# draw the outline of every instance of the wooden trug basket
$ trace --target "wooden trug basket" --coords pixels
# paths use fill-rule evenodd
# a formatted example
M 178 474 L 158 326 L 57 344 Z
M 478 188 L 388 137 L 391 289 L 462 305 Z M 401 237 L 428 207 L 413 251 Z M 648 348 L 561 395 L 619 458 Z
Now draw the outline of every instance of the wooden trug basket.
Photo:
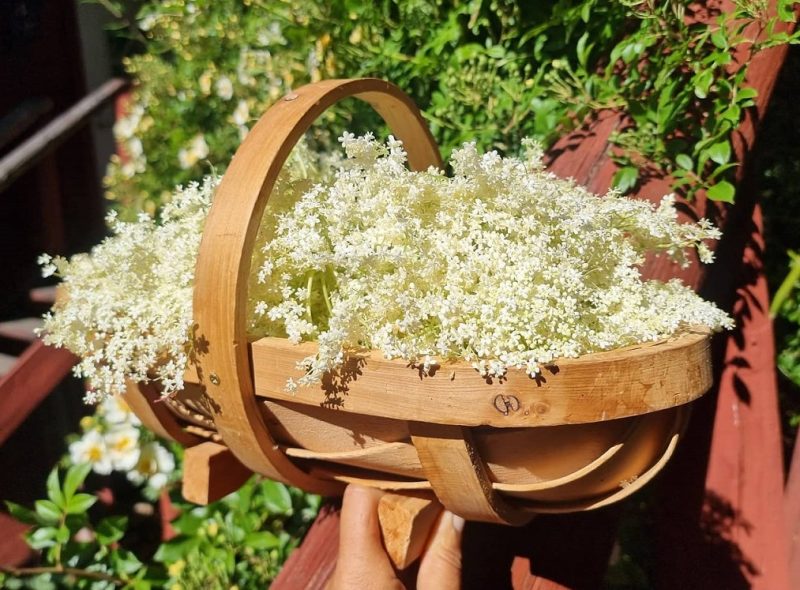
M 314 352 L 314 343 L 296 346 L 275 337 L 249 342 L 246 332 L 247 282 L 256 233 L 276 177 L 297 140 L 327 108 L 344 98 L 355 97 L 370 103 L 405 146 L 412 170 L 442 167 L 438 148 L 412 100 L 395 86 L 379 79 L 327 80 L 302 87 L 277 102 L 252 129 L 234 157 L 217 191 L 203 234 L 197 266 L 194 296 L 197 359 L 184 392 L 165 403 L 155 403 L 159 396 L 152 386 L 132 383 L 126 399 L 147 426 L 187 446 L 184 494 L 197 501 L 209 501 L 236 488 L 250 471 L 317 493 L 337 495 L 349 481 L 424 498 L 434 495 L 447 508 L 467 519 L 513 524 L 524 524 L 534 513 L 590 510 L 623 499 L 651 479 L 671 456 L 688 418 L 687 403 L 705 393 L 711 384 L 709 332 L 691 331 L 669 340 L 558 361 L 534 380 L 521 371 L 510 371 L 505 379 L 485 379 L 466 363 L 445 364 L 428 377 L 403 361 L 385 360 L 380 353 L 350 355 L 343 369 L 316 388 L 301 388 L 294 395 L 283 390 L 288 377 L 300 377 L 296 362 Z

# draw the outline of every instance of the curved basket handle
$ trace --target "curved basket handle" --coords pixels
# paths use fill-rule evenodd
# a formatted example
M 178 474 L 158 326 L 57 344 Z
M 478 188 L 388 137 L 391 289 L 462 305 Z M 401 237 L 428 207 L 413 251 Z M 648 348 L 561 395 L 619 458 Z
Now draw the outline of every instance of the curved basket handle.
M 411 169 L 424 170 L 431 166 L 442 167 L 438 148 L 412 100 L 397 87 L 385 81 L 368 79 L 328 80 L 304 86 L 274 104 L 252 129 L 236 153 L 217 191 L 203 233 L 196 270 L 193 306 L 197 323 L 195 336 L 198 373 L 215 410 L 214 421 L 222 438 L 237 458 L 249 468 L 273 478 L 322 494 L 337 493 L 341 484 L 312 477 L 293 464 L 278 447 L 267 429 L 256 402 L 246 329 L 247 285 L 254 242 L 265 207 L 277 177 L 287 157 L 299 139 L 326 109 L 344 98 L 355 97 L 368 102 L 381 116 L 395 135 L 403 141 Z

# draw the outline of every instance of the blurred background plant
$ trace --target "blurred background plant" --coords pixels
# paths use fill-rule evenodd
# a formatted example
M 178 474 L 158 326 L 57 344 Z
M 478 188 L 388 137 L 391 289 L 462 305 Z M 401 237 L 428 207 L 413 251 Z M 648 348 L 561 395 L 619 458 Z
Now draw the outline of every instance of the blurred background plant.
M 152 551 L 144 551 L 130 532 L 128 514 L 108 514 L 96 495 L 79 491 L 91 469 L 91 463 L 70 466 L 63 474 L 56 467 L 47 480 L 47 497 L 36 502 L 33 510 L 11 503 L 7 506 L 14 517 L 33 526 L 26 538 L 32 548 L 42 551 L 42 565 L 24 568 L 0 568 L 0 586 L 7 589 L 104 588 L 126 587 L 143 590 L 168 588 L 172 590 L 202 588 L 213 590 L 234 588 L 260 590 L 267 587 L 316 514 L 320 498 L 272 481 L 252 478 L 236 492 L 207 506 L 195 506 L 174 498 L 179 515 L 172 523 L 175 535 Z
M 324 2 L 276 0 L 175 0 L 142 2 L 134 18 L 127 4 L 118 0 L 102 1 L 119 19 L 119 31 L 130 40 L 124 68 L 136 83 L 131 101 L 114 130 L 123 150 L 111 162 L 106 180 L 108 195 L 125 216 L 157 208 L 175 184 L 198 179 L 212 167 L 220 173 L 251 126 L 271 103 L 294 87 L 324 78 L 374 75 L 394 81 L 419 103 L 445 156 L 464 141 L 475 141 L 480 148 L 516 153 L 523 137 L 533 137 L 547 146 L 566 131 L 603 109 L 621 108 L 630 115 L 613 139 L 615 158 L 623 165 L 614 181 L 624 192 L 633 188 L 642 176 L 670 171 L 677 187 L 688 193 L 707 188 L 712 199 L 733 201 L 731 133 L 756 94 L 744 86 L 746 67 L 731 75 L 728 65 L 734 60 L 745 62 L 763 48 L 797 39 L 773 29 L 779 20 L 792 20 L 791 1 L 781 0 L 777 16 L 768 16 L 765 1 L 740 0 L 732 12 L 719 13 L 712 26 L 696 22 L 688 2 L 565 0 L 544 4 L 512 0 L 423 2 L 416 0 L 364 3 L 347 0 Z M 377 121 L 367 108 L 351 106 L 328 117 L 323 126 L 335 138 L 344 127 L 356 131 L 374 128 Z M 757 29 L 770 31 L 762 42 L 752 43 Z M 325 133 L 316 137 L 325 146 Z
M 614 182 L 625 192 L 651 174 L 671 173 L 677 191 L 690 195 L 700 189 L 721 202 L 734 200 L 731 133 L 756 95 L 745 86 L 746 67 L 731 75 L 728 65 L 769 46 L 798 39 L 773 31 L 777 20 L 792 20 L 794 1 L 779 0 L 777 17 L 767 16 L 763 0 L 739 0 L 734 12 L 718 13 L 713 25 L 698 24 L 692 11 L 714 9 L 678 0 L 560 0 L 546 4 L 508 0 L 385 0 L 370 3 L 353 0 L 95 0 L 113 14 L 112 41 L 134 86 L 114 129 L 120 151 L 110 162 L 105 181 L 110 204 L 126 220 L 141 212 L 156 213 L 177 184 L 198 180 L 210 172 L 221 173 L 252 125 L 276 99 L 307 82 L 334 77 L 376 76 L 396 82 L 418 102 L 445 156 L 464 141 L 475 141 L 479 148 L 514 154 L 525 136 L 549 146 L 564 133 L 606 109 L 621 109 L 629 115 L 613 139 L 613 157 L 622 165 Z M 182 503 L 175 488 L 181 465 L 180 449 L 157 442 L 122 405 L 109 400 L 81 424 L 82 432 L 71 437 L 63 481 L 52 475 L 47 498 L 30 510 L 14 506 L 15 516 L 33 524 L 29 543 L 42 552 L 43 570 L 3 574 L 2 587 L 82 587 L 253 588 L 267 585 L 314 515 L 320 499 L 255 477 L 236 493 L 205 508 Z M 778 318 L 779 357 L 787 419 L 796 421 L 800 380 L 800 284 L 796 261 L 787 278 L 787 248 L 799 251 L 800 196 L 795 179 L 800 171 L 797 97 L 800 61 L 793 50 L 762 137 L 772 138 L 763 160 L 770 280 L 778 291 L 773 310 Z M 167 492 L 182 514 L 173 524 L 177 537 L 164 543 L 142 543 L 133 519 L 125 514 L 108 514 L 110 508 L 77 490 L 91 469 L 86 490 L 99 490 L 115 472 L 148 502 Z M 608 587 L 647 588 L 647 541 L 640 515 L 622 525 L 622 554 L 609 574 Z M 325 150 L 342 130 L 379 130 L 378 120 L 368 109 L 352 104 L 326 115 L 309 141 L 313 148 Z M 767 31 L 766 40 L 755 46 L 748 43 L 756 28 Z

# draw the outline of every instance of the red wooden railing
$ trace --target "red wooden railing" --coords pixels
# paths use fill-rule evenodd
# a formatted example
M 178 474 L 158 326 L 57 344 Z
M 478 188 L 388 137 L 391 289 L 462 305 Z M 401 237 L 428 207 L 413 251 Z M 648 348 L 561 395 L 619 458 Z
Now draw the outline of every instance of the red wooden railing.
M 777 402 L 772 328 L 768 314 L 768 296 L 763 270 L 763 229 L 753 165 L 757 126 L 764 114 L 786 52 L 784 46 L 760 53 L 749 66 L 748 83 L 759 91 L 757 105 L 741 124 L 733 145 L 740 163 L 736 206 L 726 209 L 701 197 L 686 205 L 686 209 L 717 220 L 725 234 L 717 250 L 717 263 L 709 268 L 696 265 L 683 272 L 658 259 L 648 262 L 646 275 L 663 279 L 677 275 L 734 314 L 738 324 L 735 331 L 716 338 L 716 384 L 712 392 L 697 404 L 684 444 L 655 485 L 656 507 L 652 534 L 658 557 L 654 582 L 658 588 L 757 588 L 779 590 L 800 587 L 789 583 L 787 534 L 783 514 L 783 470 Z M 610 557 L 621 507 L 612 507 L 591 513 L 537 517 L 527 528 L 512 529 L 469 522 L 464 539 L 464 588 L 505 588 L 551 590 L 566 588 L 599 588 Z M 551 151 L 550 169 L 561 176 L 574 178 L 598 194 L 606 191 L 617 168 L 609 156 L 609 134 L 624 120 L 621 113 L 607 112 L 562 140 Z M 325 511 L 272 585 L 275 590 L 323 588 L 336 560 L 338 514 L 332 509 Z M 653 178 L 640 188 L 638 198 L 654 200 L 671 191 L 669 178 Z M 731 2 L 722 2 L 721 10 L 729 9 Z

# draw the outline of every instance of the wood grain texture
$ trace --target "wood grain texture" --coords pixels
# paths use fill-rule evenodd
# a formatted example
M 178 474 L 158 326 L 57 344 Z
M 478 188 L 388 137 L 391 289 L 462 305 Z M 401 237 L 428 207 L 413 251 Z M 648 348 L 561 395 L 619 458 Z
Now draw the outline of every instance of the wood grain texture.
M 385 549 L 395 567 L 402 570 L 408 567 L 422 554 L 432 530 L 443 509 L 442 505 L 430 494 L 417 494 L 407 493 L 403 495 L 387 493 L 382 496 L 378 505 L 378 517 L 382 532 Z
M 402 360 L 385 360 L 379 352 L 351 355 L 336 377 L 325 381 L 318 387 L 302 387 L 291 393 L 285 391 L 286 378 L 303 376 L 296 363 L 316 351 L 316 343 L 292 344 L 285 339 L 263 338 L 251 344 L 256 395 L 315 406 L 323 406 L 346 412 L 405 420 L 420 420 L 450 425 L 513 427 L 588 423 L 642 414 L 684 404 L 704 394 L 711 385 L 709 332 L 697 330 L 665 341 L 559 360 L 537 380 L 518 370 L 509 371 L 505 379 L 486 380 L 467 363 L 444 364 L 433 376 L 425 376 Z
M 298 139 L 327 108 L 344 98 L 354 96 L 370 103 L 405 145 L 412 169 L 423 169 L 442 165 L 438 149 L 412 101 L 394 85 L 375 79 L 327 80 L 298 89 L 275 104 L 252 129 L 234 157 L 218 189 L 204 229 L 196 270 L 194 301 L 199 374 L 215 409 L 215 422 L 220 433 L 235 455 L 250 468 L 278 480 L 292 483 L 311 491 L 330 494 L 340 491 L 340 484 L 313 478 L 295 466 L 278 448 L 267 429 L 254 397 L 246 332 L 247 282 L 253 245 L 267 200 L 282 166 Z
M 186 500 L 203 505 L 216 501 L 237 490 L 252 476 L 252 472 L 241 464 L 226 446 L 211 442 L 203 442 L 185 450 L 183 471 L 182 494 Z
M 519 525 L 529 521 L 532 515 L 510 505 L 494 490 L 485 465 L 476 448 L 469 429 L 459 426 L 448 426 L 419 422 L 409 422 L 412 438 L 426 477 L 440 502 L 449 510 L 466 519 Z
M 186 431 L 185 427 L 169 410 L 155 385 L 151 383 L 135 383 L 128 381 L 126 385 L 126 392 L 123 399 L 146 427 L 163 438 L 177 442 L 185 446 L 193 446 L 203 440 Z

